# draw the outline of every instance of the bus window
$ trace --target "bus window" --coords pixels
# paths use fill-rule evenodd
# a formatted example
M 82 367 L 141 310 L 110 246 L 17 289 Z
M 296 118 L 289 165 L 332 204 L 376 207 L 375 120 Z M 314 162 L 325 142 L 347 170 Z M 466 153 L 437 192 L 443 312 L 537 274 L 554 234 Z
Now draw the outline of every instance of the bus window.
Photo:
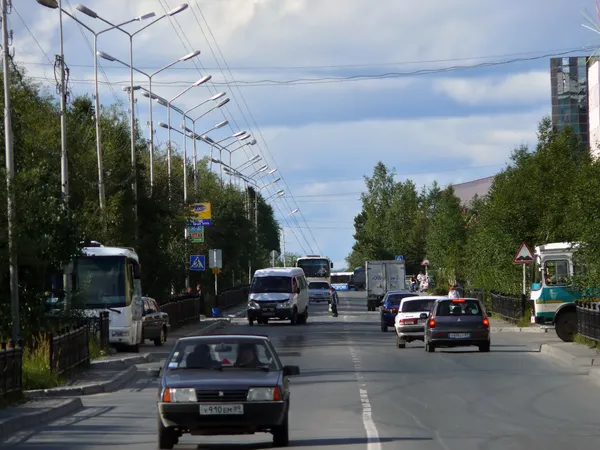
M 569 265 L 567 260 L 555 260 L 553 261 L 546 261 L 544 273 L 545 277 L 545 284 L 548 286 L 567 286 L 570 282 Z
M 540 257 L 536 256 L 534 260 L 532 278 L 532 287 L 531 285 L 532 290 L 537 290 L 541 289 L 542 279 L 542 268 L 540 264 Z

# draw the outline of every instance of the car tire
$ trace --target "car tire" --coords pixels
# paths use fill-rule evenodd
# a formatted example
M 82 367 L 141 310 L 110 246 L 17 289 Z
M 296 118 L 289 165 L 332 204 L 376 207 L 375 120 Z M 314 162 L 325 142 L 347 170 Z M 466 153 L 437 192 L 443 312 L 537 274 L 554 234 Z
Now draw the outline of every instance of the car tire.
M 161 328 L 160 334 L 158 338 L 154 339 L 154 345 L 158 347 L 163 346 L 167 339 L 167 334 L 165 328 Z
M 178 441 L 178 439 L 173 430 L 168 428 L 163 425 L 159 417 L 158 419 L 158 430 L 157 434 L 158 442 L 158 449 L 163 450 L 172 450 Z
M 491 344 L 491 342 L 487 341 L 489 342 L 487 342 L 483 344 L 478 345 L 480 353 L 481 352 L 490 352 Z
M 287 447 L 289 444 L 289 428 L 288 415 L 287 412 L 282 424 L 274 428 L 272 432 L 273 436 L 273 443 L 275 447 Z
M 429 353 L 434 352 L 435 352 L 435 346 L 433 344 L 425 342 L 425 351 Z
M 254 319 L 248 319 L 248 324 L 249 326 L 253 326 L 254 324 Z
M 397 337 L 397 346 L 400 350 L 401 349 L 406 347 L 406 341 L 398 336 Z
M 140 345 L 138 344 L 134 344 L 136 345 L 130 346 L 129 345 L 128 350 L 132 353 L 139 353 L 140 351 Z
M 388 331 L 388 327 L 387 324 L 385 324 L 382 320 L 381 323 L 381 330 L 382 332 L 386 332 Z
M 555 321 L 555 330 L 558 337 L 564 342 L 574 342 L 574 337 L 577 332 L 577 315 L 575 311 L 568 311 L 566 312 L 559 313 L 557 318 Z

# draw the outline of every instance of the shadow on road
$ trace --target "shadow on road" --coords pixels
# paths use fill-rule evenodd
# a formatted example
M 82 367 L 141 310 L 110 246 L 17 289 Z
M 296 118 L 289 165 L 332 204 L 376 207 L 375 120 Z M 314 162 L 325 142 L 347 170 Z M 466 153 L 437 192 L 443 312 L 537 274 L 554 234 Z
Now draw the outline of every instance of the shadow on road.
M 371 442 L 366 438 L 318 438 L 314 439 L 294 439 L 290 441 L 290 447 L 324 447 L 333 446 L 356 445 L 366 445 Z M 197 450 L 221 450 L 234 449 L 255 450 L 269 448 L 274 448 L 273 444 L 269 442 L 264 443 L 236 444 L 207 444 L 196 446 Z M 434 438 L 426 437 L 394 437 L 390 438 L 379 438 L 378 441 L 384 443 L 407 441 L 432 441 Z

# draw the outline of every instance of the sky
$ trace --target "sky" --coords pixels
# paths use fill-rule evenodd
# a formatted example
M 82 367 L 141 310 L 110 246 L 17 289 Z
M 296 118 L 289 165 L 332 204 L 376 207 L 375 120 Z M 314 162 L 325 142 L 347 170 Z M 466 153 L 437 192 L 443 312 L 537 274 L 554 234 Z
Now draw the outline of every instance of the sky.
M 430 0 L 425 2 L 386 0 L 189 0 L 187 10 L 162 19 L 135 35 L 133 42 L 133 66 L 149 74 L 198 49 L 202 53 L 189 61 L 180 62 L 152 78 L 152 92 L 170 100 L 205 75 L 213 79 L 184 93 L 173 104 L 186 111 L 222 91 L 232 101 L 197 120 L 196 131 L 205 131 L 226 118 L 230 125 L 208 133 L 213 140 L 224 139 L 239 131 L 249 131 L 258 142 L 232 153 L 232 166 L 238 167 L 256 154 L 263 158 L 245 172 L 248 176 L 268 164 L 259 183 L 283 227 L 287 252 L 328 255 L 338 270 L 346 268 L 345 258 L 353 246 L 353 219 L 361 210 L 360 193 L 378 160 L 397 171 L 398 180 L 412 179 L 419 187 L 436 181 L 443 186 L 490 176 L 502 170 L 515 146 L 535 146 L 537 123 L 550 112 L 549 57 L 591 54 L 590 48 L 600 47 L 597 34 L 581 26 L 587 22 L 584 13 L 596 18 L 592 0 L 506 0 L 500 3 L 477 0 Z M 10 19 L 15 57 L 37 81 L 54 89 L 54 55 L 59 53 L 59 13 L 32 0 L 14 1 Z M 69 88 L 74 95 L 93 93 L 93 35 L 63 14 L 64 55 L 70 71 Z M 122 27 L 132 33 L 180 5 L 183 0 L 86 0 L 83 4 L 114 25 L 153 12 L 157 16 Z M 129 85 L 129 69 L 118 62 L 99 59 L 100 104 L 128 103 L 123 87 Z M 99 35 L 98 49 L 119 60 L 129 63 L 129 38 L 116 29 Z M 76 10 L 75 0 L 63 0 L 63 9 L 97 33 L 109 26 Z M 167 122 L 166 108 L 155 103 L 153 110 L 156 143 L 165 143 L 168 134 L 157 122 Z M 138 95 L 135 112 L 143 125 L 149 120 L 148 99 Z M 148 78 L 135 74 L 135 84 L 148 88 Z M 178 129 L 182 118 L 173 112 L 171 125 Z M 198 116 L 208 110 L 210 101 L 192 112 Z M 199 157 L 208 156 L 209 146 L 199 146 Z M 173 132 L 171 139 L 181 146 L 183 137 Z

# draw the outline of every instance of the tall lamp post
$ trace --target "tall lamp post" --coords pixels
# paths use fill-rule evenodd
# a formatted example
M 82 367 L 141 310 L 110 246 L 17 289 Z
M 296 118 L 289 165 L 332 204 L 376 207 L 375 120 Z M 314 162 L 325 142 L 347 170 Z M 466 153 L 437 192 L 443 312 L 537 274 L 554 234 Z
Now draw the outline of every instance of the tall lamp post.
M 282 224 L 279 228 L 281 229 L 282 233 L 282 251 L 283 249 L 282 257 L 283 267 L 287 267 L 286 251 L 285 232 L 285 228 Z M 291 212 L 286 216 L 289 217 L 293 215 L 299 211 L 299 209 L 295 209 Z

